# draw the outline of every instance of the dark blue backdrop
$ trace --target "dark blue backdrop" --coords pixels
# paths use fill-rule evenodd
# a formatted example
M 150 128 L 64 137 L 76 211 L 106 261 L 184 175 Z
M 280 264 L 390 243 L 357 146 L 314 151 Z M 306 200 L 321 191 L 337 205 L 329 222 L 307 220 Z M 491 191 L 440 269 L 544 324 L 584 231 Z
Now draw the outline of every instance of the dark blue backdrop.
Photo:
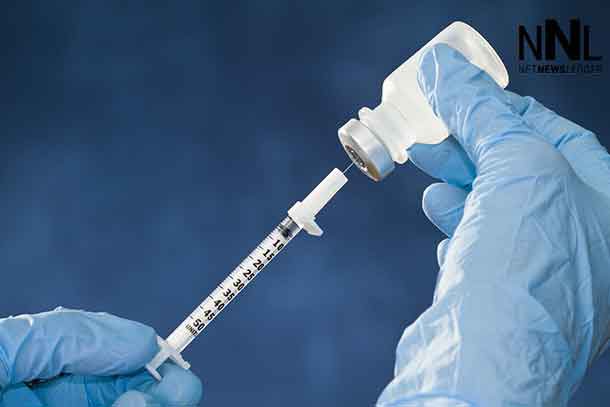
M 43 311 L 58 305 L 93 310 L 103 310 L 148 323 L 164 335 L 283 217 L 288 207 L 312 188 L 331 168 L 348 162 L 336 138 L 336 129 L 363 106 L 376 106 L 383 77 L 448 23 L 459 18 L 477 27 L 494 45 L 508 65 L 512 90 L 533 95 L 544 103 L 594 131 L 608 146 L 606 102 L 610 84 L 607 76 L 536 76 L 517 73 L 517 24 L 536 25 L 549 16 L 565 21 L 575 15 L 593 26 L 593 51 L 608 57 L 607 11 L 585 2 L 515 1 L 501 5 L 486 1 L 385 2 L 311 1 L 297 5 L 282 1 L 248 2 L 12 2 L 2 2 L 0 21 L 0 263 L 2 287 L 0 311 L 3 315 Z M 403 329 L 430 304 L 437 268 L 434 249 L 442 236 L 426 219 L 420 208 L 421 193 L 432 180 L 408 163 L 379 185 L 352 170 L 350 183 L 319 218 L 326 233 L 321 240 L 302 235 L 185 353 L 206 384 L 206 405 L 310 406 L 315 405 L 371 405 L 392 375 L 394 349 Z M 607 355 L 595 366 L 571 405 L 604 406 L 610 396 Z

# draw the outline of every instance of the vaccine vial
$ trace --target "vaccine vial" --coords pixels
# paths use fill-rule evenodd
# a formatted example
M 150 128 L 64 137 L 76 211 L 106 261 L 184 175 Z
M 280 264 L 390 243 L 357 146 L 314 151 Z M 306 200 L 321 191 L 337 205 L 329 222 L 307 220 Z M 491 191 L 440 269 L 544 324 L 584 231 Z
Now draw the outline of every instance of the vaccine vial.
M 459 51 L 472 63 L 488 73 L 504 89 L 508 84 L 509 79 L 507 71 L 501 59 L 489 43 L 473 28 L 462 22 L 454 22 L 443 30 L 389 75 L 383 81 L 381 103 L 372 110 L 365 107 L 358 112 L 359 119 L 351 119 L 338 130 L 340 141 L 350 158 L 358 168 L 373 180 L 380 181 L 393 171 L 396 163 L 403 164 L 408 160 L 407 149 L 415 143 L 436 144 L 447 138 L 449 134 L 445 125 L 434 113 L 420 89 L 417 80 L 417 70 L 420 57 L 430 47 L 439 43 L 444 43 Z

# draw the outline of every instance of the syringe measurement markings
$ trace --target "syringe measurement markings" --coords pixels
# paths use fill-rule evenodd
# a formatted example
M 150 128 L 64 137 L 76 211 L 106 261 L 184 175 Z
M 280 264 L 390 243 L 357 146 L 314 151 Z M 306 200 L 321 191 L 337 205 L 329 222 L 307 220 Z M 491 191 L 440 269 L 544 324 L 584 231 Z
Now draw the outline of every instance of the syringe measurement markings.
M 198 335 L 207 327 L 212 320 L 216 318 L 221 311 L 256 277 L 285 245 L 293 238 L 296 233 L 286 236 L 282 235 L 282 230 L 278 225 L 264 240 L 269 240 L 273 243 L 267 248 L 259 244 L 257 249 L 253 250 L 223 281 L 195 310 L 185 322 L 176 330 L 178 336 L 183 336 L 178 332 L 185 332 L 187 336 L 186 344 L 181 346 L 182 350 Z M 243 267 L 248 258 L 253 262 L 253 270 Z M 230 289 L 224 297 L 224 287 L 228 285 L 237 291 Z M 219 286 L 221 290 L 220 297 L 223 300 L 215 300 Z M 244 277 L 243 280 L 235 275 L 240 271 Z M 195 328 L 190 325 L 190 320 L 194 320 L 193 324 Z M 233 284 L 230 283 L 229 279 L 234 280 Z M 262 257 L 258 256 L 260 253 Z

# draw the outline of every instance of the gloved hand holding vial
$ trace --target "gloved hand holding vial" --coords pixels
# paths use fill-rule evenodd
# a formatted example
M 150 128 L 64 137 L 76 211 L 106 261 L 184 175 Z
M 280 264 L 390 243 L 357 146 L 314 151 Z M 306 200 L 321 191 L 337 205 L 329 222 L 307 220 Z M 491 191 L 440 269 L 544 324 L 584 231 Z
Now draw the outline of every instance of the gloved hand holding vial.
M 530 97 L 522 97 L 504 90 L 487 74 L 468 62 L 462 54 L 443 43 L 425 52 L 420 62 L 418 80 L 423 94 L 454 137 L 438 145 L 415 145 L 409 151 L 410 158 L 418 167 L 444 182 L 431 185 L 424 194 L 423 205 L 426 216 L 449 237 L 438 245 L 439 274 L 433 304 L 405 331 L 398 345 L 394 378 L 379 398 L 378 406 L 566 406 L 589 367 L 606 349 L 610 338 L 610 157 L 593 133 L 559 116 Z

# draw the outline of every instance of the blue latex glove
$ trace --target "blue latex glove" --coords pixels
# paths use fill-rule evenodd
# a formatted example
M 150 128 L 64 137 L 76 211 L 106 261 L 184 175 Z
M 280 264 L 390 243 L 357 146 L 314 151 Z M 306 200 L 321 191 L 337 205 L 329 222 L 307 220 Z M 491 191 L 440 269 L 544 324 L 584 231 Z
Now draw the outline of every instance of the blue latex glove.
M 201 381 L 190 372 L 171 364 L 166 364 L 160 369 L 164 379 L 159 383 L 141 368 L 157 353 L 156 335 L 153 329 L 142 324 L 103 313 L 93 313 L 63 309 L 34 315 L 25 315 L 0 320 L 0 373 L 1 407 L 135 407 L 198 406 L 202 393 Z M 39 379 L 50 380 L 27 385 L 23 384 Z
M 529 97 L 522 97 L 503 90 L 485 73 L 467 62 L 461 54 L 446 45 L 438 45 L 426 53 L 420 61 L 419 81 L 420 87 L 437 115 L 444 121 L 453 136 L 438 146 L 419 145 L 409 150 L 413 162 L 425 171 L 446 182 L 432 185 L 425 192 L 423 201 L 424 211 L 433 223 L 450 238 L 439 244 L 438 255 L 440 270 L 433 305 L 406 329 L 398 346 L 394 378 L 377 401 L 380 406 L 566 406 L 589 366 L 606 348 L 610 327 L 610 157 L 591 132 L 557 115 Z

